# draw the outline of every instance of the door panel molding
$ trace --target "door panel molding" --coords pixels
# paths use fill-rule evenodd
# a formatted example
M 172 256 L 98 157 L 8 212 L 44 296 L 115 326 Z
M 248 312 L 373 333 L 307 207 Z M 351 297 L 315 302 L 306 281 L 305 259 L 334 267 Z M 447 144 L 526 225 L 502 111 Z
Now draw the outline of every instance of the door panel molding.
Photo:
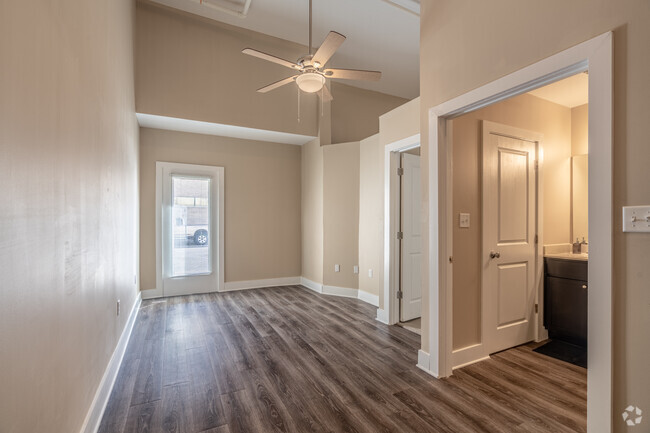
M 534 339 L 537 333 L 534 306 L 537 295 L 534 284 L 537 260 L 536 246 L 534 242 L 537 224 L 537 189 L 535 168 L 538 150 L 542 145 L 542 134 L 488 121 L 482 121 L 482 163 L 483 167 L 482 196 L 483 207 L 482 214 L 481 333 L 481 342 L 486 355 L 525 343 Z M 498 257 L 491 257 L 491 252 L 497 252 Z

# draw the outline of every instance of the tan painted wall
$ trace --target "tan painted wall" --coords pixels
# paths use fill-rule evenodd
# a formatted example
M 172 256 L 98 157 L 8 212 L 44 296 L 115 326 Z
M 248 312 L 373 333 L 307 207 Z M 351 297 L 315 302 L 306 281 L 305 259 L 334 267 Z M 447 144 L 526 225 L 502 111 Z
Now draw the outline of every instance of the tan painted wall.
M 383 282 L 384 202 L 384 152 L 378 134 L 360 141 L 360 162 L 359 177 L 360 181 L 359 196 L 359 238 L 358 242 L 359 248 L 359 290 L 380 296 L 380 308 L 383 308 Z M 371 268 L 374 275 L 370 278 L 368 272 Z
M 588 103 L 571 109 L 572 123 L 572 155 L 581 155 L 588 154 Z
M 0 273 L 2 280 L 0 311 L 0 432 L 79 432 L 139 291 L 133 277 L 137 274 L 138 131 L 134 111 L 133 62 L 133 30 L 134 8 L 131 1 L 89 2 L 73 0 L 64 2 L 1 2 L 0 9 L 0 183 L 4 186 L 0 218 Z M 121 299 L 122 314 L 116 318 L 116 300 Z
M 482 160 L 481 156 L 482 140 L 482 119 L 543 134 L 544 159 L 543 164 L 544 211 L 543 216 L 543 244 L 566 243 L 570 241 L 571 154 L 571 109 L 525 94 L 454 119 L 453 124 L 453 214 L 454 221 L 453 240 L 454 271 L 453 276 L 454 293 L 453 318 L 453 345 L 456 349 L 480 343 L 481 291 L 482 216 Z M 458 228 L 459 212 L 470 212 L 471 228 Z
M 382 146 L 389 144 L 394 142 L 414 135 L 420 133 L 420 98 L 418 97 L 379 117 L 380 127 L 380 139 Z
M 323 281 L 325 285 L 356 289 L 358 288 L 358 275 L 353 273 L 353 266 L 358 264 L 359 214 L 359 186 L 360 146 L 359 142 L 323 146 L 323 182 L 324 186 L 323 201 L 323 207 L 324 211 L 323 220 L 324 233 L 323 238 Z M 340 272 L 334 272 L 334 264 L 341 264 Z
M 161 161 L 219 166 L 225 169 L 225 282 L 300 276 L 301 269 L 301 151 L 299 146 L 245 140 L 180 132 L 141 128 L 140 133 L 141 233 L 140 237 L 141 245 L 140 265 L 142 278 L 141 285 L 144 290 L 155 288 L 155 161 Z
M 379 132 L 379 116 L 380 116 L 407 102 L 407 99 L 358 88 L 338 82 L 331 82 L 331 91 L 334 98 L 331 103 L 332 127 L 332 143 L 342 143 L 362 140 Z
M 428 109 L 461 94 L 605 32 L 614 30 L 614 279 L 614 407 L 617 421 L 619 411 L 632 402 L 641 407 L 650 407 L 650 371 L 647 367 L 650 356 L 650 339 L 646 338 L 650 325 L 650 293 L 647 282 L 649 278 L 647 260 L 650 255 L 650 240 L 646 234 L 624 234 L 621 230 L 621 206 L 650 203 L 650 172 L 647 168 L 650 150 L 647 145 L 647 120 L 650 116 L 650 86 L 647 79 L 650 74 L 650 57 L 647 53 L 650 39 L 650 3 L 644 0 L 617 2 L 606 0 L 577 0 L 569 3 L 558 0 L 524 3 L 514 0 L 497 0 L 489 2 L 475 2 L 452 0 L 437 0 L 422 3 L 421 18 L 421 123 L 423 136 L 428 137 Z M 428 317 L 424 316 L 423 350 L 428 351 Z M 423 169 L 423 197 L 428 197 L 428 169 Z M 426 161 L 429 157 L 427 141 L 423 140 L 422 154 Z M 424 268 L 424 287 L 428 287 L 428 268 Z M 625 431 L 625 425 L 615 422 L 616 432 Z
M 323 284 L 323 153 L 323 149 L 318 138 L 301 147 L 302 171 L 301 203 L 302 227 L 302 276 L 318 284 Z
M 280 39 L 144 2 L 137 2 L 137 17 L 136 101 L 138 112 L 316 136 L 318 125 L 316 95 L 301 95 L 301 121 L 298 122 L 297 90 L 295 86 L 286 86 L 265 94 L 255 92 L 258 88 L 292 75 L 293 70 L 240 53 L 243 48 L 251 47 L 293 61 L 306 52 L 306 47 Z

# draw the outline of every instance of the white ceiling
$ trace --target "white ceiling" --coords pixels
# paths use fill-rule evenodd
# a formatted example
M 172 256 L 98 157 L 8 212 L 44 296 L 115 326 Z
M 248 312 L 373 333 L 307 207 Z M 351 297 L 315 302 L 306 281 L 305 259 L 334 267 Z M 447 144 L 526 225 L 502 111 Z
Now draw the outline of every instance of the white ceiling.
M 419 0 L 313 0 L 313 31 L 314 47 L 319 46 L 329 31 L 333 30 L 345 35 L 347 39 L 328 64 L 329 67 L 377 70 L 383 73 L 381 81 L 375 83 L 344 81 L 351 85 L 410 99 L 419 96 L 419 16 L 389 2 L 394 2 L 419 11 Z M 308 41 L 308 0 L 252 0 L 246 18 L 223 12 L 192 0 L 152 0 L 158 3 L 230 24 L 306 45 Z M 219 3 L 241 12 L 244 0 L 226 0 Z M 210 0 L 214 5 L 218 0 Z
M 569 108 L 573 108 L 588 103 L 588 75 L 585 73 L 578 74 L 529 92 L 532 95 Z

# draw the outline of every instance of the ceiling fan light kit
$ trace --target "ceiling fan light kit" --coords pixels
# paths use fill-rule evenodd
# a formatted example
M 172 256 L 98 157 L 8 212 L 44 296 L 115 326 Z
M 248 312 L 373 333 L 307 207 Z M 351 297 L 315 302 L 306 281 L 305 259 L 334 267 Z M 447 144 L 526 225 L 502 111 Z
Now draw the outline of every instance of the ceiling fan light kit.
M 326 84 L 328 78 L 354 80 L 377 81 L 381 78 L 381 72 L 373 71 L 342 69 L 323 69 L 326 64 L 345 40 L 346 37 L 331 30 L 323 43 L 313 55 L 311 46 L 312 36 L 312 0 L 309 0 L 309 54 L 293 62 L 250 48 L 245 48 L 242 52 L 246 54 L 299 71 L 297 75 L 280 80 L 257 90 L 261 93 L 265 93 L 295 81 L 300 90 L 307 93 L 319 93 L 322 100 L 326 102 L 333 99 Z
M 324 76 L 318 73 L 314 72 L 306 72 L 296 77 L 296 82 L 299 88 L 303 91 L 307 93 L 313 93 L 317 92 L 321 90 L 325 84 L 326 80 Z

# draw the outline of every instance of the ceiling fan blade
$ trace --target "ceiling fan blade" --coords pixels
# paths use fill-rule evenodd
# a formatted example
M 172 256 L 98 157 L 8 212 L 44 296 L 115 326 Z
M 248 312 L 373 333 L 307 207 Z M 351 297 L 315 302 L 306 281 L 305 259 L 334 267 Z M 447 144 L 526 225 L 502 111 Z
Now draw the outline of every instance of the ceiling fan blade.
M 346 37 L 334 31 L 330 31 L 328 35 L 325 40 L 314 55 L 312 59 L 312 63 L 319 63 L 321 67 L 325 65 L 336 51 L 346 39 Z
M 319 92 L 319 96 L 321 96 L 324 102 L 329 102 L 333 100 L 333 97 L 330 91 L 327 86 L 328 85 L 324 85 L 322 89 L 322 92 Z
M 324 73 L 327 78 L 342 79 L 356 80 L 371 81 L 379 81 L 381 77 L 381 72 L 377 71 L 358 70 L 344 69 L 325 69 Z
M 249 48 L 245 48 L 242 53 L 249 55 L 281 65 L 290 68 L 295 69 L 299 69 L 299 66 L 297 64 L 269 54 L 253 49 Z
M 257 90 L 257 92 L 264 93 L 268 92 L 275 89 L 290 83 L 294 81 L 295 80 L 297 76 L 293 76 L 278 81 L 266 86 L 261 88 Z

